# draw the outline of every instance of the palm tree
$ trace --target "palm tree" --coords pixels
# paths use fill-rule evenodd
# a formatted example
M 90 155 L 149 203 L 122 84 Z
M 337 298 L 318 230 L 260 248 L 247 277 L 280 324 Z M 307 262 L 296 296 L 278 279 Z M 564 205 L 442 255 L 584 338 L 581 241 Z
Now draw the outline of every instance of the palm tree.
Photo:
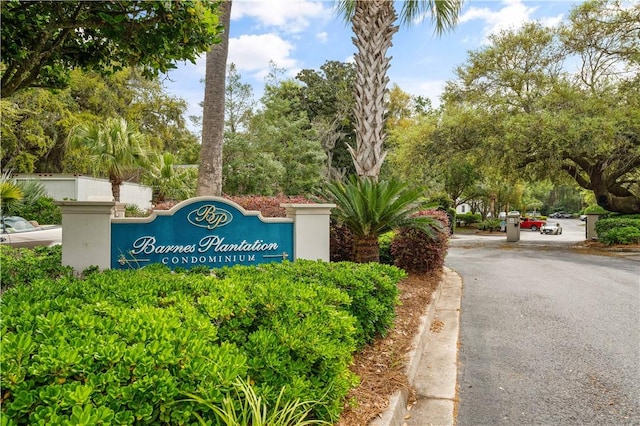
M 225 119 L 225 94 L 230 20 L 232 0 L 225 0 L 220 3 L 219 15 L 220 23 L 224 28 L 220 43 L 212 45 L 206 56 L 205 93 L 203 107 L 203 126 L 198 179 L 196 195 L 209 195 L 220 196 L 222 192 L 222 176 L 223 142 Z
M 76 126 L 69 135 L 69 141 L 72 147 L 84 149 L 86 153 L 91 173 L 95 175 L 102 175 L 107 176 L 112 186 L 113 197 L 116 202 L 120 202 L 120 186 L 125 178 L 125 174 L 132 171 L 137 167 L 144 167 L 147 163 L 148 148 L 146 138 L 139 132 L 131 127 L 124 118 L 109 118 L 103 123 L 92 123 Z
M 168 152 L 154 158 L 142 180 L 146 184 L 152 187 L 153 191 L 153 202 L 176 201 L 181 201 L 194 196 L 197 177 L 197 169 L 190 167 L 181 167 L 176 164 L 176 156 Z
M 348 148 L 359 176 L 365 176 L 377 179 L 386 154 L 383 148 L 386 137 L 384 127 L 386 86 L 389 80 L 386 74 L 389 67 L 391 58 L 386 56 L 386 52 L 392 45 L 392 38 L 399 28 L 396 23 L 398 16 L 392 0 L 337 0 L 337 9 L 346 19 L 351 21 L 354 34 L 353 41 L 357 49 L 354 59 L 356 64 L 355 107 L 356 146 Z M 407 0 L 402 3 L 401 17 L 404 23 L 409 24 L 426 13 L 430 14 L 435 24 L 435 31 L 439 34 L 452 27 L 457 21 L 462 5 L 462 0 Z
M 414 215 L 422 208 L 418 201 L 421 192 L 416 189 L 409 189 L 403 184 L 397 181 L 383 182 L 378 182 L 371 178 L 352 175 L 345 184 L 339 180 L 326 185 L 325 197 L 331 202 L 335 203 L 337 207 L 334 214 L 338 222 L 345 225 L 353 234 L 354 242 L 354 260 L 359 263 L 374 262 L 379 262 L 379 249 L 378 236 L 386 232 L 403 227 L 420 229 L 429 236 L 435 236 L 435 230 L 442 229 L 442 224 L 438 221 L 429 216 L 418 216 Z
M 0 215 L 4 214 L 10 206 L 21 201 L 24 195 L 22 190 L 18 184 L 11 178 L 11 173 L 8 171 L 4 171 L 0 177 Z

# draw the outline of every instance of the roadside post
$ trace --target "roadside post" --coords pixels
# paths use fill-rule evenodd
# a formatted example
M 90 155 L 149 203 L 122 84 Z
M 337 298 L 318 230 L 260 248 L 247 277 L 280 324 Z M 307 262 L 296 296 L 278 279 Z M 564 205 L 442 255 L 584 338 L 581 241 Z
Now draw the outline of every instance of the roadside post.
M 596 230 L 595 225 L 599 218 L 600 214 L 594 213 L 588 213 L 586 223 L 585 230 L 586 234 L 585 236 L 587 241 L 594 241 L 598 239 L 597 231 Z
M 520 211 L 509 211 L 506 216 L 507 222 L 507 227 L 506 231 L 507 235 L 507 242 L 518 242 L 520 239 Z

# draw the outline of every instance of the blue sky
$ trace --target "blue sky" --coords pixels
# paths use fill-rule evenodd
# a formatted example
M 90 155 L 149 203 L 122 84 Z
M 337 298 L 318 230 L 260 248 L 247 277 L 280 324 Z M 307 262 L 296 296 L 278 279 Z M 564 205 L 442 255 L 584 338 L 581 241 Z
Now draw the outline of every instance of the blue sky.
M 333 8 L 334 1 L 290 0 L 233 0 L 228 62 L 234 63 L 244 82 L 252 85 L 256 101 L 261 97 L 270 61 L 287 70 L 287 74 L 293 78 L 302 69 L 318 69 L 327 61 L 351 61 L 356 49 L 351 41 L 352 29 Z M 429 18 L 401 28 L 394 36 L 393 46 L 388 53 L 392 58 L 388 74 L 391 85 L 396 84 L 405 92 L 430 98 L 435 106 L 439 105 L 439 97 L 446 81 L 453 79 L 455 68 L 465 62 L 469 51 L 476 50 L 486 44 L 488 35 L 504 29 L 519 27 L 525 22 L 537 20 L 551 27 L 566 19 L 571 8 L 582 2 L 581 0 L 552 0 L 540 1 L 518 0 L 467 0 L 464 4 L 458 25 L 452 31 L 440 36 L 435 35 Z M 204 95 L 204 84 L 199 82 L 205 76 L 205 54 L 195 63 L 179 63 L 177 69 L 170 72 L 164 84 L 171 95 L 186 99 L 189 105 L 188 115 L 202 115 L 199 105 Z

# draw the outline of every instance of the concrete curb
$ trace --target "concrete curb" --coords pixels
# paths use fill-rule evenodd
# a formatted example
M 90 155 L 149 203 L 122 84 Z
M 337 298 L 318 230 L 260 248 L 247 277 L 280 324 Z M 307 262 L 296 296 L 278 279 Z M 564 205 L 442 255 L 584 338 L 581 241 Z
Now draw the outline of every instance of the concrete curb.
M 455 395 L 457 375 L 457 346 L 459 330 L 459 321 L 461 290 L 461 279 L 456 273 L 445 267 L 442 280 L 433 295 L 425 313 L 421 318 L 419 329 L 412 345 L 412 349 L 408 354 L 406 373 L 410 383 L 415 387 L 418 400 L 414 406 L 408 407 L 408 389 L 402 389 L 390 397 L 388 409 L 378 418 L 371 422 L 369 426 L 450 425 L 454 424 Z M 431 331 L 431 327 L 436 319 L 443 322 L 442 328 Z

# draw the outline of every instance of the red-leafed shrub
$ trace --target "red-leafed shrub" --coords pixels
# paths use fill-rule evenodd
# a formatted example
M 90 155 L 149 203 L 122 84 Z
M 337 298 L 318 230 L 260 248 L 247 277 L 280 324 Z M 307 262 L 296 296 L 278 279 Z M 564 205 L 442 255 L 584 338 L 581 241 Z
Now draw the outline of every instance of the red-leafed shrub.
M 263 217 L 286 217 L 286 212 L 285 208 L 279 205 L 283 203 L 300 204 L 307 204 L 315 202 L 302 196 L 253 196 L 249 195 L 243 196 L 236 196 L 224 195 L 223 198 L 234 202 L 249 211 L 260 211 Z M 157 204 L 154 210 L 168 210 L 175 206 L 179 202 L 171 201 Z
M 353 233 L 344 225 L 338 225 L 336 221 L 331 220 L 330 227 L 330 259 L 332 262 L 347 261 L 354 261 L 353 250 Z
M 286 212 L 285 208 L 280 206 L 281 203 L 305 204 L 313 203 L 313 201 L 302 196 L 291 196 L 291 197 L 282 195 L 278 196 L 228 196 L 227 194 L 226 198 L 240 205 L 246 210 L 255 211 L 260 211 L 264 217 L 286 217 Z
M 400 229 L 396 234 L 391 244 L 391 253 L 393 257 L 395 265 L 410 273 L 423 273 L 441 268 L 444 264 L 444 260 L 447 253 L 449 236 L 448 217 L 446 212 L 437 210 L 425 210 L 417 213 L 417 215 L 424 216 L 431 216 L 443 223 L 443 227 L 442 231 L 438 231 L 435 237 L 429 237 L 424 232 L 417 229 L 407 228 Z

